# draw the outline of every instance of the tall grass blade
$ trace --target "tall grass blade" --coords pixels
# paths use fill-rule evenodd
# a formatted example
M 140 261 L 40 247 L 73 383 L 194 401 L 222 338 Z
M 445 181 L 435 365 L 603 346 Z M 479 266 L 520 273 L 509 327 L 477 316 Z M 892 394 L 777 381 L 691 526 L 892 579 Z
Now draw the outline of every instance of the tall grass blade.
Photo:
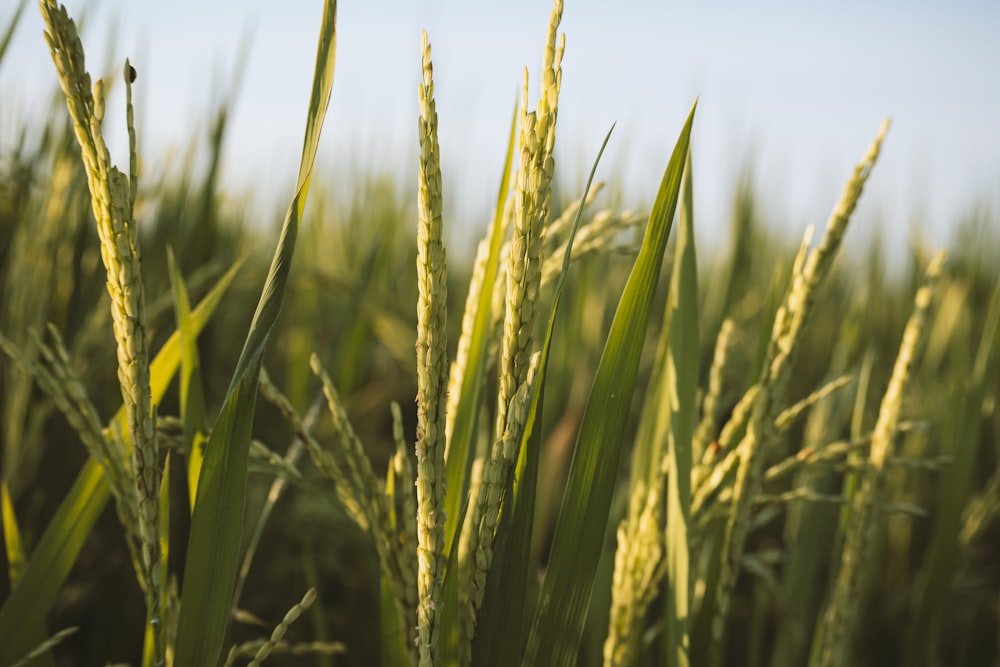
M 110 491 L 99 464 L 91 458 L 86 464 L 47 528 L 26 566 L 19 582 L 0 611 L 0 665 L 9 665 L 23 657 L 37 645 L 36 629 L 44 627 L 45 616 L 75 561 L 78 553 L 110 496 Z
M 172 249 L 168 247 L 168 266 L 181 347 L 180 395 L 180 415 L 184 450 L 187 455 L 187 469 L 189 497 L 189 504 L 192 511 L 195 505 L 198 480 L 204 455 L 205 436 L 207 424 L 206 410 L 196 335 L 193 325 L 187 288 L 175 262 Z
M 151 394 L 154 404 L 159 404 L 181 362 L 182 353 L 181 334 L 180 330 L 175 330 L 163 345 L 150 365 L 150 376 Z M 244 261 L 241 259 L 228 270 L 191 313 L 191 322 L 194 334 L 200 334 L 234 280 Z
M 0 518 L 2 518 L 2 536 L 4 541 L 8 566 L 8 575 L 11 588 L 15 587 L 22 576 L 27 559 L 25 551 L 26 546 L 23 541 L 7 482 L 3 480 L 0 484 Z M 28 662 L 34 667 L 47 667 L 55 664 L 50 652 L 46 649 L 31 652 L 39 654 Z M 32 638 L 25 642 L 29 645 L 42 646 L 46 640 L 46 633 L 44 625 L 40 625 L 32 630 Z
M 477 302 L 467 361 L 461 383 L 461 390 L 456 407 L 452 429 L 448 436 L 446 455 L 447 492 L 445 506 L 445 552 L 450 554 L 460 522 L 461 509 L 466 500 L 466 477 L 471 458 L 469 454 L 474 437 L 480 397 L 487 359 L 493 288 L 499 272 L 500 254 L 504 240 L 504 211 L 509 191 L 517 137 L 517 106 L 515 105 L 508 141 L 508 145 L 493 218 L 489 228 L 489 253 Z
M 601 549 L 643 342 L 670 229 L 677 204 L 696 104 L 687 118 L 665 172 L 640 250 L 615 314 L 582 421 L 553 541 L 549 564 L 522 665 L 568 666 L 574 664 Z
M 473 664 L 485 667 L 502 667 L 515 664 L 521 659 L 524 646 L 525 621 L 525 602 L 529 576 L 533 567 L 531 552 L 539 462 L 541 451 L 541 422 L 545 375 L 559 304 L 568 275 L 574 240 L 582 220 L 584 207 L 582 203 L 570 232 L 561 270 L 555 288 L 536 378 L 532 391 L 523 439 L 514 475 L 507 485 L 494 548 L 495 558 L 488 577 L 486 590 L 473 649 Z M 613 126 L 606 135 L 591 170 L 580 201 L 586 203 L 601 157 L 613 131 Z
M 667 438 L 669 471 L 667 481 L 666 545 L 667 575 L 665 653 L 669 664 L 684 667 L 690 665 L 688 626 L 689 622 L 691 582 L 689 575 L 690 557 L 692 444 L 697 417 L 696 401 L 699 375 L 698 282 L 694 234 L 693 201 L 691 154 L 688 150 L 674 267 L 671 279 L 667 310 L 669 334 L 666 385 L 660 395 L 667 398 L 667 404 L 660 406 L 670 414 L 670 430 Z
M 243 515 L 250 436 L 259 375 L 267 340 L 278 315 L 289 272 L 299 225 L 303 212 L 323 121 L 329 103 L 334 67 L 336 0 L 328 0 L 324 6 L 314 77 L 296 191 L 289 207 L 265 285 L 222 409 L 209 441 L 199 483 L 198 498 L 192 517 L 191 535 L 185 562 L 185 578 L 178 624 L 175 665 L 214 665 L 219 659 L 227 628 L 238 563 Z

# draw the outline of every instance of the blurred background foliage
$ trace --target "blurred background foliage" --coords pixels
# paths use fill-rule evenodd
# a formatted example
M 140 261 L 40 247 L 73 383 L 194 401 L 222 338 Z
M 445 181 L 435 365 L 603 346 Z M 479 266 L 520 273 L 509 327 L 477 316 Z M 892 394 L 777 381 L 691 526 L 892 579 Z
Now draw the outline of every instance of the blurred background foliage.
M 914 459 L 969 458 L 967 478 L 954 465 L 898 476 L 893 498 L 928 510 L 926 518 L 891 516 L 886 553 L 880 555 L 874 595 L 865 616 L 864 665 L 896 664 L 913 659 L 914 642 L 937 648 L 944 664 L 989 665 L 1000 659 L 1000 409 L 1000 359 L 988 354 L 982 392 L 969 386 L 1000 276 L 1000 225 L 995 211 L 971 203 L 967 211 L 957 211 L 942 297 L 922 362 L 915 369 L 904 405 L 910 427 L 899 436 L 898 452 Z M 389 402 L 401 404 L 408 440 L 415 431 L 416 200 L 413 189 L 378 174 L 355 173 L 347 182 L 325 179 L 319 166 L 285 305 L 265 363 L 275 383 L 304 414 L 319 391 L 308 369 L 309 353 L 318 352 L 347 404 L 354 425 L 380 473 L 393 452 Z M 60 332 L 104 422 L 119 406 L 114 346 L 98 243 L 80 160 L 65 116 L 56 104 L 0 156 L 0 332 L 30 351 L 30 332 L 52 323 Z M 138 213 L 154 352 L 174 329 L 166 256 L 170 246 L 196 300 L 239 258 L 247 262 L 198 342 L 210 416 L 218 411 L 267 268 L 280 217 L 253 209 L 251 198 L 220 189 L 219 172 L 229 110 L 224 103 L 181 158 L 182 168 L 168 173 L 146 163 L 140 181 Z M 867 247 L 847 246 L 832 280 L 823 286 L 788 393 L 799 399 L 838 374 L 851 373 L 852 390 L 821 404 L 786 436 L 792 451 L 866 433 L 872 429 L 916 288 L 933 250 L 896 227 L 884 226 Z M 320 593 L 312 618 L 291 628 L 289 639 L 343 641 L 349 648 L 344 656 L 300 659 L 322 665 L 377 665 L 379 651 L 377 562 L 370 541 L 347 519 L 326 483 L 306 464 L 303 479 L 281 500 L 267 526 L 244 590 L 235 640 L 254 638 L 276 622 L 309 585 Z M 728 231 L 700 260 L 702 388 L 706 386 L 717 334 L 725 317 L 736 325 L 723 375 L 722 414 L 754 382 L 799 239 L 778 235 L 754 184 L 768 175 L 747 172 L 733 192 Z M 561 308 L 548 373 L 535 558 L 543 564 L 580 415 L 639 237 L 633 229 L 600 252 L 576 260 Z M 832 572 L 833 530 L 810 530 L 803 513 L 826 512 L 831 527 L 837 510 L 792 503 L 752 534 L 748 552 L 780 554 L 776 570 L 802 578 L 797 605 L 777 583 L 745 571 L 736 591 L 726 653 L 730 664 L 800 664 L 802 657 L 788 631 L 797 617 L 814 618 L 821 602 L 808 597 Z M 29 552 L 87 456 L 75 433 L 17 364 L 0 359 L 0 430 L 3 470 Z M 61 665 L 138 660 L 142 601 L 117 519 L 106 509 L 48 619 L 50 629 L 81 628 L 55 651 Z M 458 248 L 449 254 L 449 316 L 452 342 L 458 338 L 472 257 Z M 283 454 L 294 434 L 273 405 L 260 401 L 253 436 Z M 606 625 L 606 582 L 597 584 L 592 638 L 581 649 L 580 665 L 598 665 Z M 246 534 L 251 532 L 274 476 L 253 470 L 248 487 Z M 613 176 L 592 210 L 619 205 Z M 650 330 L 639 387 L 649 376 L 656 333 Z M 178 414 L 176 387 L 156 410 L 161 417 Z M 579 194 L 563 187 L 556 193 L 555 214 Z M 902 260 L 890 267 L 886 247 L 905 247 Z M 330 438 L 329 422 L 321 418 L 315 435 Z M 0 575 L 0 601 L 10 592 L 9 578 Z M 624 511 L 624 496 L 613 509 L 613 523 Z M 948 568 L 942 584 L 930 573 Z M 273 664 L 293 664 L 293 659 L 274 657 Z

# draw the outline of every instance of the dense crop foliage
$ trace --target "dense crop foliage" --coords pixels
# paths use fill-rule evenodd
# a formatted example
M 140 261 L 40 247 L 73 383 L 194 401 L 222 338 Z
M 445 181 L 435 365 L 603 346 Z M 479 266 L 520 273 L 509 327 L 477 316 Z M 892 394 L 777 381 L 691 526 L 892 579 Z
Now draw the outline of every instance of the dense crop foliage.
M 699 255 L 691 133 L 697 105 L 663 132 L 678 134 L 648 216 L 607 207 L 599 151 L 586 188 L 562 202 L 557 196 L 556 131 L 565 42 L 559 31 L 563 3 L 555 1 L 534 100 L 527 72 L 511 128 L 495 206 L 473 258 L 448 248 L 454 223 L 442 215 L 442 174 L 430 41 L 425 34 L 419 55 L 419 178 L 413 199 L 387 180 L 359 174 L 350 188 L 325 181 L 316 153 L 334 72 L 336 2 L 325 5 L 298 179 L 276 240 L 258 212 L 227 207 L 217 179 L 228 109 L 212 122 L 206 175 L 168 178 L 141 173 L 131 91 L 144 83 L 127 61 L 113 81 L 90 79 L 75 22 L 51 0 L 40 5 L 62 97 L 36 142 L 25 141 L 0 156 L 0 409 L 3 553 L 0 557 L 0 666 L 129 664 L 505 665 L 988 665 L 1000 659 L 1000 464 L 1000 234 L 987 213 L 963 221 L 947 256 L 914 243 L 891 276 L 878 242 L 864 256 L 843 256 L 855 208 L 892 137 L 886 122 L 861 157 L 825 225 L 807 229 L 799 246 L 771 234 L 749 184 L 736 193 L 727 244 L 713 256 Z M 105 144 L 105 93 L 124 85 L 130 164 L 114 166 Z

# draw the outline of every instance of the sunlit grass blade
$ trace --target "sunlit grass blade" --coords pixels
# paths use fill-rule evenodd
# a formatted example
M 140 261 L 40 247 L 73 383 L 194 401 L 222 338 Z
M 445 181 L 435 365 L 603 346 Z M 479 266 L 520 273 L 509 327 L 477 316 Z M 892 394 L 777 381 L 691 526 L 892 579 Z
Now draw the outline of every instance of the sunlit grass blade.
M 536 376 L 531 395 L 523 439 L 514 476 L 507 485 L 494 548 L 496 555 L 487 580 L 487 586 L 473 649 L 473 665 L 502 667 L 515 664 L 520 660 L 524 645 L 525 621 L 525 601 L 529 576 L 532 570 L 531 547 L 541 443 L 542 406 L 546 369 L 559 305 L 568 274 L 574 241 L 582 220 L 584 208 L 582 204 L 578 211 L 569 235 L 561 269 L 555 288 Z M 613 131 L 613 126 L 604 139 L 594 162 L 582 195 L 581 203 L 587 200 L 599 162 Z
M 698 376 L 698 301 L 697 268 L 693 239 L 693 195 L 689 149 L 686 162 L 679 216 L 681 225 L 674 251 L 674 260 L 655 359 L 643 404 L 633 452 L 625 518 L 618 524 L 606 616 L 606 638 L 602 651 L 606 667 L 620 667 L 639 664 L 643 653 L 642 629 L 665 573 L 667 580 L 662 598 L 665 618 L 660 634 L 663 655 L 669 657 L 670 663 L 689 664 L 688 617 L 691 586 L 688 577 L 692 452 Z M 663 534 L 664 507 L 670 512 Z
M 20 530 L 9 491 L 8 483 L 4 480 L 0 485 L 0 517 L 2 517 L 2 531 L 7 557 L 7 572 L 11 588 L 15 587 L 25 568 L 26 558 Z
M 515 104 L 504 165 L 493 218 L 488 231 L 489 249 L 483 279 L 475 306 L 473 326 L 469 340 L 469 349 L 447 444 L 446 457 L 447 491 L 445 506 L 445 552 L 450 554 L 459 523 L 461 509 L 466 500 L 466 476 L 469 469 L 471 445 L 474 437 L 480 394 L 485 373 L 491 316 L 492 288 L 496 281 L 500 265 L 500 254 L 504 240 L 504 211 L 510 187 L 512 166 L 516 147 L 518 112 Z
M 694 237 L 693 197 L 691 155 L 688 150 L 674 264 L 666 315 L 669 332 L 666 383 L 659 394 L 667 399 L 660 408 L 671 413 L 667 455 L 669 469 L 667 481 L 666 544 L 667 574 L 665 653 L 669 664 L 684 667 L 690 664 L 688 626 L 689 622 L 691 582 L 689 575 L 690 562 L 692 441 L 698 416 L 696 403 L 699 373 L 699 320 L 697 264 Z
M 787 508 L 784 529 L 784 544 L 793 545 L 783 561 L 779 595 L 783 605 L 784 621 L 779 628 L 770 651 L 770 667 L 792 667 L 804 663 L 809 645 L 810 631 L 814 626 L 823 595 L 827 576 L 824 566 L 830 552 L 830 535 L 834 533 L 838 506 L 816 503 L 794 503 Z M 847 392 L 836 392 L 809 408 L 802 440 L 803 450 L 821 450 L 837 438 L 843 425 L 849 421 L 854 397 Z M 804 468 L 794 475 L 793 488 L 819 494 L 833 494 L 841 484 L 840 478 L 827 468 L 810 469 Z M 848 362 L 844 354 L 835 351 L 827 376 L 841 373 Z
M 44 627 L 45 616 L 75 561 L 78 553 L 110 496 L 110 491 L 99 464 L 91 458 L 86 464 L 50 523 L 27 563 L 21 579 L 0 611 L 0 665 L 11 665 L 37 646 L 35 631 Z
M 3 480 L 0 484 L 0 517 L 2 517 L 2 536 L 4 541 L 8 566 L 8 575 L 11 588 L 16 586 L 23 573 L 26 563 L 25 547 L 9 491 L 7 482 Z M 49 652 L 43 650 L 29 663 L 34 667 L 45 667 L 55 664 Z M 40 625 L 32 631 L 33 638 L 27 641 L 28 645 L 40 646 L 44 643 L 46 634 L 44 626 Z
M 305 203 L 323 121 L 329 103 L 334 67 L 336 1 L 329 0 L 324 6 L 314 77 L 296 191 L 289 207 L 268 275 L 224 404 L 209 440 L 200 478 L 185 566 L 185 578 L 178 628 L 175 663 L 179 665 L 212 665 L 219 659 L 226 633 L 239 556 L 250 439 L 259 375 L 268 337 L 279 313 Z
M 722 568 L 721 564 L 723 552 L 724 524 L 720 521 L 714 521 L 707 526 L 699 540 L 700 553 L 696 554 L 700 570 L 698 576 L 698 586 L 707 591 L 712 591 L 718 585 Z M 689 629 L 691 663 L 695 665 L 706 665 L 711 643 L 712 622 L 717 610 L 715 596 L 702 594 L 699 600 L 700 604 L 690 618 Z
M 182 353 L 181 334 L 180 330 L 175 330 L 163 345 L 150 364 L 150 389 L 152 405 L 159 405 L 181 363 Z M 202 331 L 231 285 L 244 261 L 241 259 L 228 270 L 191 313 L 191 323 L 195 336 Z M 128 433 L 125 410 L 122 406 L 113 419 L 117 423 L 124 438 L 128 439 Z
M 640 250 L 615 314 L 582 421 L 553 541 L 548 569 L 522 664 L 554 666 L 573 664 L 583 628 L 594 574 L 598 563 L 644 338 L 668 237 L 677 204 L 696 104 L 687 118 L 665 172 Z
M 197 345 L 197 336 L 193 325 L 187 288 L 175 263 L 172 249 L 168 247 L 168 265 L 176 318 L 180 335 L 181 357 L 180 388 L 180 416 L 183 432 L 183 444 L 187 457 L 187 478 L 189 493 L 189 503 L 192 511 L 195 505 L 197 486 L 204 454 L 205 435 L 207 424 L 205 400 L 200 368 L 200 360 Z
M 181 361 L 182 354 L 181 335 L 180 330 L 175 330 L 163 345 L 150 365 L 150 375 L 151 395 L 154 404 L 158 404 L 162 399 Z M 231 285 L 244 261 L 240 260 L 225 273 L 191 313 L 191 323 L 193 332 L 197 334 L 202 331 Z

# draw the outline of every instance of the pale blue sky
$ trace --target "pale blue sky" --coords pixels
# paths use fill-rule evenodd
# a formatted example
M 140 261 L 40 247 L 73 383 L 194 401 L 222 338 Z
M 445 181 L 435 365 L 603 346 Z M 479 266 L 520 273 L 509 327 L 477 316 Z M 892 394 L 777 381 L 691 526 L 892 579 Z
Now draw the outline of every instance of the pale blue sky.
M 609 125 L 619 123 L 598 177 L 620 184 L 629 205 L 648 209 L 687 109 L 700 96 L 694 139 L 697 207 L 702 236 L 717 236 L 728 212 L 730 194 L 741 167 L 750 161 L 774 223 L 799 235 L 807 223 L 822 224 L 856 161 L 862 156 L 885 116 L 894 124 L 858 216 L 904 235 L 918 216 L 937 243 L 945 243 L 954 220 L 978 203 L 1000 204 L 1000 2 L 831 2 L 683 3 L 567 1 L 562 25 L 567 41 L 557 143 L 557 171 L 568 186 L 578 188 Z M 532 102 L 537 95 L 539 63 L 550 3 L 544 0 L 403 2 L 341 0 L 335 84 L 317 176 L 333 180 L 352 167 L 387 168 L 414 182 L 420 29 L 427 28 L 433 46 L 445 189 L 453 224 L 481 226 L 494 198 L 510 115 L 525 64 L 530 68 Z M 234 191 L 250 190 L 269 208 L 288 197 L 296 171 L 321 7 L 320 1 L 198 1 L 146 2 L 69 0 L 66 4 L 74 17 L 90 6 L 84 37 L 92 72 L 130 56 L 139 71 L 140 150 L 148 163 L 163 164 L 172 149 L 186 149 L 196 131 L 204 138 L 214 101 L 227 89 L 240 39 L 250 31 L 252 46 L 228 141 L 225 180 Z M 6 146 L 26 118 L 45 107 L 56 81 L 36 6 L 32 2 L 0 71 L 0 140 Z M 1 0 L 0 25 L 5 25 L 16 3 Z M 105 126 L 122 122 L 112 99 Z

